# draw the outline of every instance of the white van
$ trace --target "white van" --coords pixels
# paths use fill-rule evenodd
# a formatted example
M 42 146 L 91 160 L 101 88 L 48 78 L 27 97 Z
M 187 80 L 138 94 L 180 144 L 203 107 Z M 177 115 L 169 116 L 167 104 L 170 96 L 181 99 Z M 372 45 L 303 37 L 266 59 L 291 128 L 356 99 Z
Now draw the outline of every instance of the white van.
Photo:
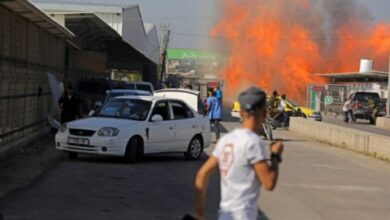
M 204 114 L 205 112 L 204 106 L 202 101 L 200 97 L 200 92 L 198 91 L 186 89 L 176 88 L 173 88 L 169 89 L 164 89 L 155 91 L 154 96 L 179 99 L 185 102 L 192 108 L 196 111 L 201 114 Z
M 136 90 L 140 90 L 150 92 L 152 94 L 154 94 L 154 88 L 152 84 L 153 83 L 147 82 L 127 82 L 125 83 L 125 87 L 124 89 Z

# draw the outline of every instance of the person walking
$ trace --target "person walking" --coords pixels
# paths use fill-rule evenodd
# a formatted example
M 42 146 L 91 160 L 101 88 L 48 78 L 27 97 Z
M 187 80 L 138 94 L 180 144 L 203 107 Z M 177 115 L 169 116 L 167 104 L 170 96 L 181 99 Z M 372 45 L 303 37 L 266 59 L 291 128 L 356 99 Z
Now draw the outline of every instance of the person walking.
M 223 93 L 220 87 L 220 85 L 218 85 L 215 91 L 216 93 L 216 97 L 221 101 L 219 102 L 223 103 Z
M 67 89 L 58 101 L 59 106 L 61 111 L 61 124 L 71 121 L 75 120 L 79 117 L 81 116 L 80 111 L 80 105 L 81 101 L 78 95 L 74 93 L 73 88 L 70 84 Z
M 220 100 L 216 97 L 216 92 L 214 91 L 210 94 L 212 95 L 208 97 L 207 100 L 206 110 L 211 123 L 212 126 L 213 124 L 215 135 L 216 133 L 216 141 L 218 141 L 220 137 L 220 122 L 222 119 L 222 104 Z
M 256 87 L 252 87 L 240 94 L 239 99 L 241 107 L 240 113 L 243 119 L 242 127 L 235 130 L 225 135 L 217 144 L 212 154 L 198 172 L 195 180 L 196 194 L 195 218 L 199 220 L 205 219 L 204 207 L 209 179 L 212 174 L 219 168 L 221 185 L 221 198 L 218 220 L 255 220 L 258 216 L 258 201 L 261 186 L 268 190 L 272 191 L 275 187 L 278 179 L 278 168 L 283 150 L 283 141 L 278 141 L 270 145 L 271 155 L 270 162 L 267 162 L 265 144 L 259 136 L 263 124 L 267 115 L 266 102 L 267 97 L 265 92 Z
M 344 122 L 347 123 L 349 122 L 349 119 L 351 119 L 351 123 L 354 123 L 355 121 L 352 109 L 352 100 L 353 99 L 349 98 L 348 99 L 344 104 L 343 108 L 344 116 Z

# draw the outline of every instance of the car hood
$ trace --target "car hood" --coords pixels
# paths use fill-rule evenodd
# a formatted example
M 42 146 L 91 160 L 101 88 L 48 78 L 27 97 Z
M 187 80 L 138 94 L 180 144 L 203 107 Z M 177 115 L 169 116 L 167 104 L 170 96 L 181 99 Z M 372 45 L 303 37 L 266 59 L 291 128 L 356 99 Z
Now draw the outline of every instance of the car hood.
M 67 127 L 70 128 L 86 129 L 91 130 L 96 130 L 105 127 L 110 127 L 119 128 L 131 126 L 137 126 L 143 123 L 140 121 L 131 120 L 125 119 L 112 118 L 94 117 L 90 117 L 92 118 L 87 118 L 74 121 L 67 123 Z

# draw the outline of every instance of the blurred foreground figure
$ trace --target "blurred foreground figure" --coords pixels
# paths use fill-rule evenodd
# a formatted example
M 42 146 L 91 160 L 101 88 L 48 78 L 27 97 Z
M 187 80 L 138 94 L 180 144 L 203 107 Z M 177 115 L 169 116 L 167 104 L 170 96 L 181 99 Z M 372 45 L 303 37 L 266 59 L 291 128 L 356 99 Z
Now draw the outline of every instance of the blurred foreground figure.
M 235 130 L 223 136 L 217 144 L 212 154 L 198 172 L 195 183 L 196 189 L 196 204 L 195 215 L 196 219 L 205 219 L 204 210 L 204 206 L 209 178 L 219 168 L 221 179 L 221 197 L 219 215 L 219 220 L 255 220 L 258 216 L 258 201 L 261 185 L 268 190 L 273 190 L 276 185 L 278 177 L 278 165 L 281 161 L 281 154 L 283 150 L 283 141 L 277 141 L 270 146 L 271 150 L 271 156 L 270 163 L 267 162 L 265 147 L 265 143 L 260 139 L 259 134 L 267 114 L 266 97 L 265 91 L 252 87 L 240 94 L 239 99 L 241 109 L 240 113 L 243 120 L 242 127 Z

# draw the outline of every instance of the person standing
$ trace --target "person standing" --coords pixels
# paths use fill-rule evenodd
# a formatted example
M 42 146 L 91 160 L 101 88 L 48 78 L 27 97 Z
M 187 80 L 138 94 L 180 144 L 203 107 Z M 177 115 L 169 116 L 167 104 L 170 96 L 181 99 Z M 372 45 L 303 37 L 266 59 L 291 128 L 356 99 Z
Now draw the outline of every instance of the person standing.
M 286 96 L 287 95 L 283 94 L 279 102 L 277 110 L 278 110 L 279 114 L 282 114 L 282 128 L 287 129 L 287 128 L 289 125 L 289 115 L 287 111 L 285 110 L 287 109 Z
M 258 213 L 258 201 L 261 186 L 271 191 L 275 188 L 278 177 L 278 165 L 281 161 L 281 155 L 283 151 L 283 141 L 277 141 L 271 145 L 271 158 L 269 164 L 266 158 L 265 143 L 258 137 L 267 114 L 266 103 L 266 96 L 265 92 L 255 87 L 252 87 L 240 94 L 239 99 L 241 107 L 241 115 L 243 119 L 242 127 L 235 130 L 222 137 L 216 146 L 211 156 L 200 169 L 197 174 L 195 183 L 196 191 L 195 218 L 200 220 L 205 218 L 204 209 L 208 183 L 210 176 L 219 168 L 221 176 L 221 197 L 219 215 L 219 220 L 253 220 L 257 219 Z
M 212 126 L 213 124 L 215 135 L 216 133 L 216 140 L 219 140 L 220 136 L 220 122 L 222 119 L 222 104 L 220 100 L 216 97 L 216 93 L 217 92 L 213 91 L 210 97 L 207 98 L 207 103 L 206 110 L 211 123 Z
M 71 121 L 75 120 L 79 117 L 81 116 L 80 111 L 80 103 L 81 103 L 80 99 L 78 95 L 74 93 L 73 87 L 70 84 L 67 89 L 58 101 L 59 106 L 61 111 L 61 124 Z

